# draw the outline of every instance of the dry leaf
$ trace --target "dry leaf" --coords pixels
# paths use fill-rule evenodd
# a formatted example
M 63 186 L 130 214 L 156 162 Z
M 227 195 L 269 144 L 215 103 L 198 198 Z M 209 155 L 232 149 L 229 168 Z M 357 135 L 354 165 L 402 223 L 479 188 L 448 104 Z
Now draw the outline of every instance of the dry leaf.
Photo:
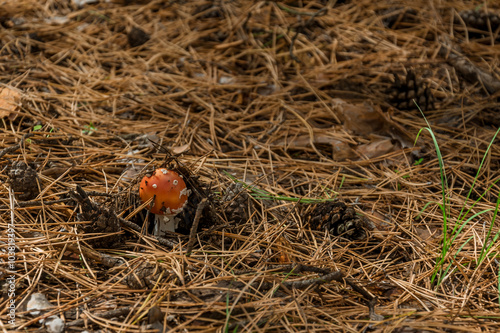
M 419 227 L 415 227 L 415 232 L 422 241 L 429 242 L 439 240 L 441 234 L 439 229 L 431 227 L 423 228 Z
M 341 113 L 344 119 L 344 125 L 346 129 L 358 135 L 365 136 L 375 133 L 383 134 L 386 126 L 386 122 L 384 118 L 380 113 L 367 103 L 359 104 L 353 104 L 347 103 L 340 99 L 334 99 L 333 103 Z
M 17 112 L 18 112 L 21 99 L 21 95 L 18 91 L 8 87 L 4 87 L 0 92 L 0 118 L 8 117 L 10 120 L 14 120 L 17 116 Z
M 188 143 L 183 145 L 170 148 L 171 152 L 175 155 L 179 155 L 189 150 L 190 148 L 191 142 Z
M 357 156 L 353 151 L 349 145 L 349 144 L 340 140 L 336 139 L 331 136 L 323 134 L 315 134 L 312 143 L 317 147 L 323 145 L 330 145 L 332 150 L 332 159 L 338 161 L 342 161 L 348 159 L 356 158 Z M 300 135 L 290 139 L 277 141 L 274 145 L 283 147 L 288 150 L 288 149 L 299 150 L 309 148 L 311 148 L 311 139 L 309 135 Z
M 371 212 L 371 216 L 367 216 L 370 220 L 375 226 L 375 230 L 384 231 L 390 231 L 392 230 L 394 226 L 390 223 L 390 219 L 386 217 L 386 216 L 376 211 Z
M 377 134 L 398 140 L 402 147 L 404 148 L 413 146 L 413 140 L 404 128 L 395 122 L 377 106 L 374 107 L 366 102 L 361 104 L 353 104 L 347 103 L 341 99 L 336 98 L 332 100 L 332 105 L 342 114 L 345 128 L 355 134 L 366 137 L 375 134 Z
M 290 249 L 291 247 L 290 243 L 283 236 L 279 236 L 277 240 L 276 241 L 276 246 L 277 244 L 279 250 L 277 252 L 278 262 L 281 264 L 287 264 L 292 262 L 292 261 L 288 253 L 287 249 Z
M 394 145 L 391 138 L 379 137 L 381 138 L 376 138 L 371 142 L 367 144 L 359 145 L 361 146 L 356 147 L 356 151 L 362 156 L 370 159 L 382 156 L 386 154 L 397 150 L 401 148 L 399 145 Z

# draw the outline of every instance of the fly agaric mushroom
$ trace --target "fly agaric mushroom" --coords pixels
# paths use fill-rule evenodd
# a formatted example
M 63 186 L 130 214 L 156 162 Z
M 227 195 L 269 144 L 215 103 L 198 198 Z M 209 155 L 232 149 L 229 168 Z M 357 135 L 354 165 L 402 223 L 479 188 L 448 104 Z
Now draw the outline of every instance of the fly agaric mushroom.
M 157 236 L 162 236 L 167 231 L 175 232 L 176 224 L 174 217 L 182 211 L 187 202 L 189 192 L 183 179 L 178 173 L 164 168 L 159 168 L 154 171 L 152 176 L 147 175 L 141 180 L 139 192 L 142 202 L 145 202 L 154 197 L 152 204 L 148 208 L 151 213 L 155 214 L 155 225 L 153 234 Z

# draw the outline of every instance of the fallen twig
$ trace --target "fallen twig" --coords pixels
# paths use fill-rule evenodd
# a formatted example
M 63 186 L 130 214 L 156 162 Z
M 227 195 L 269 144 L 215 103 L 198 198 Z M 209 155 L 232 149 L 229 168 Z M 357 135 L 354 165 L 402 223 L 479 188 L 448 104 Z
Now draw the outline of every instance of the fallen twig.
M 199 223 L 203 210 L 205 207 L 207 203 L 207 198 L 203 198 L 198 205 L 190 232 L 188 244 L 186 251 L 188 257 L 190 256 L 193 248 Z
M 448 37 L 444 36 L 441 40 L 442 47 L 439 52 L 446 59 L 449 64 L 455 68 L 468 80 L 472 82 L 479 82 L 486 89 L 488 93 L 493 94 L 500 91 L 500 81 L 490 74 L 485 72 L 470 61 L 463 53 L 460 47 L 452 42 Z

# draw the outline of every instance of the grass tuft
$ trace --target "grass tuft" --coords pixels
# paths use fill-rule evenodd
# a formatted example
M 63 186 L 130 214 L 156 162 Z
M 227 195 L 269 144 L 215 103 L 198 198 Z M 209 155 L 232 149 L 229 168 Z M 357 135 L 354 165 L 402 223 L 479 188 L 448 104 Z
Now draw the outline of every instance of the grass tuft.
M 421 128 L 415 139 L 415 145 L 423 130 L 426 130 L 431 136 L 435 148 L 439 166 L 441 185 L 442 203 L 436 203 L 442 212 L 443 226 L 443 232 L 441 252 L 436 261 L 431 279 L 431 283 L 437 287 L 454 272 L 458 269 L 457 265 L 462 265 L 463 260 L 459 256 L 464 248 L 475 236 L 470 236 L 451 254 L 452 250 L 456 244 L 458 238 L 465 232 L 466 226 L 478 219 L 480 219 L 488 213 L 493 211 L 493 215 L 490 219 L 489 227 L 484 239 L 479 240 L 482 245 L 479 256 L 475 261 L 476 270 L 482 264 L 488 254 L 491 257 L 497 257 L 498 253 L 491 254 L 490 251 L 494 246 L 500 235 L 500 230 L 491 238 L 497 215 L 500 202 L 500 192 L 497 196 L 495 208 L 482 210 L 470 216 L 468 215 L 476 205 L 490 190 L 500 179 L 496 179 L 481 195 L 472 205 L 467 205 L 488 154 L 500 130 L 498 129 L 489 144 L 483 156 L 469 191 L 462 206 L 459 215 L 453 218 L 449 208 L 450 198 L 450 191 L 443 159 L 437 139 L 425 115 L 416 102 L 415 102 L 428 127 Z M 449 222 L 453 220 L 453 228 L 449 231 Z M 424 210 L 433 202 L 428 202 L 423 209 Z

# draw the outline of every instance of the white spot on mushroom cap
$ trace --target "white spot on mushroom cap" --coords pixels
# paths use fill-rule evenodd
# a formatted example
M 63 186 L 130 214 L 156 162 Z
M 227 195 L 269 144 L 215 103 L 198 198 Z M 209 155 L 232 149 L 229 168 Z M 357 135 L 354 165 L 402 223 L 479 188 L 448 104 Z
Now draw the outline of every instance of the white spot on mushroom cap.
M 173 182 L 174 186 L 178 185 L 178 180 L 173 180 Z
M 168 209 L 172 212 L 171 213 L 170 215 L 176 215 L 182 211 L 186 205 L 187 201 L 183 204 L 183 206 L 177 209 L 171 209 L 173 210 Z
M 166 175 L 168 172 L 168 170 L 166 169 L 162 169 L 161 172 Z
M 152 184 L 152 187 L 156 189 L 157 188 L 157 184 Z
M 189 196 L 191 192 L 192 191 L 186 188 L 185 188 L 181 190 L 179 194 L 179 198 L 181 198 L 182 194 L 183 195 Z

